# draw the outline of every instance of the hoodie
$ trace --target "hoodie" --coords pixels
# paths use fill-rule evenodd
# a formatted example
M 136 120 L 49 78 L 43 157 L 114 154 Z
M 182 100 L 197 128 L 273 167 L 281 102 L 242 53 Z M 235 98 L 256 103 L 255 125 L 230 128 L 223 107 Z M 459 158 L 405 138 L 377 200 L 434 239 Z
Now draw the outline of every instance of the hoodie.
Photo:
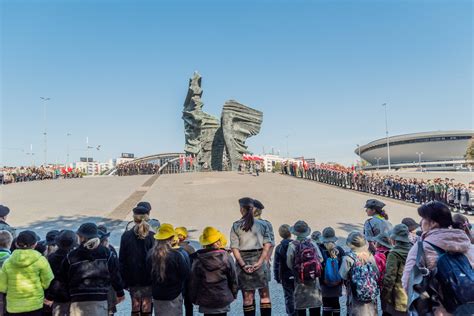
M 194 257 L 190 282 L 190 296 L 194 304 L 208 308 L 223 308 L 233 302 L 237 296 L 238 289 L 237 278 L 234 261 L 225 250 L 203 249 L 197 252 Z
M 422 238 L 423 241 L 427 241 L 446 251 L 458 253 L 463 253 L 468 259 L 472 267 L 474 268 L 474 248 L 471 244 L 470 240 L 464 231 L 458 229 L 439 228 L 423 233 Z M 408 282 L 412 268 L 415 266 L 418 247 L 416 243 L 411 249 L 408 255 L 402 280 L 403 286 L 406 291 L 408 288 Z M 424 242 L 424 251 L 427 268 L 431 271 L 436 267 L 438 256 L 437 252 L 428 244 Z
M 16 249 L 9 259 L 4 263 L 0 272 L 0 292 L 7 293 L 7 311 L 10 313 L 21 313 L 39 310 L 43 307 L 44 294 L 44 290 L 48 288 L 54 276 L 49 264 L 47 260 L 37 251 L 30 249 Z
M 448 252 L 463 253 L 467 258 L 474 269 L 474 248 L 465 232 L 459 229 L 438 228 L 429 231 L 422 234 L 422 240 L 427 241 Z M 410 250 L 406 261 L 405 268 L 403 273 L 402 282 L 404 289 L 408 293 L 410 275 L 413 268 L 416 264 L 416 258 L 418 249 L 418 245 L 416 243 Z M 423 243 L 424 249 L 424 255 L 427 268 L 432 271 L 436 268 L 438 257 L 436 250 L 431 247 L 428 243 Z M 451 315 L 445 311 L 443 306 L 441 306 L 435 311 L 435 315 Z

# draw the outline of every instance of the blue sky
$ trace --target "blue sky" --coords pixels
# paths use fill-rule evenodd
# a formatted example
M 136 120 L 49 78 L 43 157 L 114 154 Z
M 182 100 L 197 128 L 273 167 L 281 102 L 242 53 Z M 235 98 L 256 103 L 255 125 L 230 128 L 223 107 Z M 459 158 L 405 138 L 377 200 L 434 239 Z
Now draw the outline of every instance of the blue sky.
M 48 162 L 64 162 L 69 141 L 72 161 L 85 155 L 85 140 L 87 135 L 92 145 L 102 144 L 102 150 L 93 154 L 99 160 L 116 157 L 122 152 L 131 152 L 137 155 L 183 150 L 184 139 L 181 113 L 189 78 L 196 69 L 203 75 L 204 111 L 219 117 L 225 100 L 234 99 L 265 112 L 261 134 L 248 140 L 249 148 L 257 153 L 274 149 L 285 153 L 288 134 L 290 156 L 315 157 L 322 161 L 336 161 L 349 164 L 355 161 L 354 146 L 385 136 L 383 102 L 389 103 L 389 130 L 392 135 L 423 131 L 473 128 L 472 83 L 472 5 L 471 1 L 224 1 L 90 1 L 86 0 L 42 1 L 1 0 L 1 165 L 31 164 L 32 158 L 26 154 L 32 143 L 36 163 L 43 162 L 43 107 L 40 96 L 51 97 L 47 104 Z

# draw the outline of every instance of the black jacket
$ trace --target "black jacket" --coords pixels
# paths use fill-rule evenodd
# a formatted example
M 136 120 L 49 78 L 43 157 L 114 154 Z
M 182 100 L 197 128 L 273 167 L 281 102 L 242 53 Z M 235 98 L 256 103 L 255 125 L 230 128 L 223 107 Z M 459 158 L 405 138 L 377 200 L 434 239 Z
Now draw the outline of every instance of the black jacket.
M 286 263 L 287 259 L 287 252 L 289 245 L 292 241 L 291 239 L 283 239 L 280 244 L 276 247 L 275 251 L 274 260 L 274 277 L 276 281 L 284 286 L 292 286 L 294 283 L 294 278 L 293 271 L 288 267 Z
M 117 257 L 107 248 L 101 245 L 97 248 L 93 250 L 86 249 L 81 244 L 77 249 L 73 250 L 67 255 L 62 264 L 60 271 L 59 280 L 67 284 L 72 302 L 85 301 L 106 301 L 108 292 L 111 285 L 119 297 L 124 295 L 122 280 L 119 271 L 119 266 Z
M 224 250 L 202 249 L 197 252 L 195 256 L 190 279 L 189 294 L 193 303 L 197 305 L 209 308 L 221 308 L 225 307 L 231 303 L 236 299 L 238 291 L 238 284 L 234 261 L 228 253 Z
M 154 246 L 154 239 L 153 234 L 151 231 L 145 239 L 139 239 L 134 230 L 130 230 L 123 233 L 121 239 L 119 253 L 120 272 L 124 283 L 124 287 L 127 288 L 137 286 L 151 286 L 151 276 L 146 269 L 146 260 L 148 251 Z
M 67 286 L 64 282 L 61 282 L 58 278 L 63 260 L 67 257 L 68 251 L 62 249 L 58 249 L 57 251 L 53 253 L 48 256 L 48 261 L 55 277 L 51 283 L 47 291 L 45 291 L 45 297 L 46 299 L 60 303 L 65 303 L 70 301 L 70 298 Z
M 153 263 L 153 259 L 152 257 L 153 251 L 149 251 L 146 263 L 146 269 L 152 280 L 152 295 L 155 300 L 172 300 L 182 294 L 186 279 L 189 277 L 190 271 L 189 259 L 186 259 L 184 254 L 178 250 L 172 249 L 169 254 L 166 261 L 166 277 L 164 281 L 159 281 L 157 276 L 152 273 L 152 267 L 158 263 Z

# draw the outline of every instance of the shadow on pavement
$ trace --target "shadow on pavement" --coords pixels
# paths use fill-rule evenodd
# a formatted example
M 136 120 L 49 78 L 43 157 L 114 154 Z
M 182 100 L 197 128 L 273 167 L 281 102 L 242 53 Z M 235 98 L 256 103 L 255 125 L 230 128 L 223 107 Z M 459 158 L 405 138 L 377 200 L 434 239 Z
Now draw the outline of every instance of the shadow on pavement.
M 107 218 L 96 216 L 88 216 L 79 215 L 75 216 L 66 216 L 52 217 L 42 220 L 34 222 L 28 225 L 16 227 L 17 231 L 21 231 L 27 229 L 35 231 L 41 238 L 44 238 L 47 232 L 53 230 L 58 230 L 67 229 L 71 230 L 76 231 L 82 223 L 88 222 L 92 222 L 98 225 L 102 224 L 106 226 L 109 231 L 113 231 L 121 227 L 124 222 L 121 220 L 115 220 Z

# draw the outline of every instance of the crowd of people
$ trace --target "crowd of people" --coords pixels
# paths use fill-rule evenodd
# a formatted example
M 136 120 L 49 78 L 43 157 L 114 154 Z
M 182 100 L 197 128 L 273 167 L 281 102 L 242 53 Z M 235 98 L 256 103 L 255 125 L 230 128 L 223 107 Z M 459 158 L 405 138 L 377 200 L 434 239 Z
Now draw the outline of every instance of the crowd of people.
M 239 199 L 239 218 L 230 226 L 229 247 L 226 236 L 213 226 L 205 227 L 199 237 L 199 248 L 188 241 L 188 229 L 151 219 L 151 204 L 141 201 L 133 210 L 133 221 L 129 223 L 122 235 L 118 252 L 108 241 L 110 234 L 105 226 L 90 222 L 84 223 L 75 231 L 66 229 L 47 232 L 44 242 L 34 231 L 26 230 L 19 233 L 6 223 L 10 208 L 0 206 L 0 311 L 6 310 L 9 315 L 49 315 L 96 316 L 113 315 L 128 291 L 131 298 L 131 315 L 161 315 L 172 316 L 193 315 L 194 304 L 203 315 L 226 315 L 240 290 L 243 298 L 242 315 L 256 315 L 257 308 L 262 316 L 273 314 L 269 283 L 272 277 L 281 285 L 284 295 L 287 315 L 340 315 L 340 297 L 346 295 L 346 308 L 349 315 L 377 315 L 380 303 L 384 315 L 408 315 L 409 311 L 421 315 L 472 315 L 474 298 L 474 245 L 469 220 L 462 214 L 452 214 L 447 204 L 436 200 L 420 205 L 418 211 L 421 221 L 410 218 L 403 219 L 401 223 L 390 223 L 384 202 L 374 199 L 367 200 L 365 207 L 367 215 L 363 231 L 354 231 L 348 234 L 345 247 L 340 247 L 334 228 L 325 226 L 321 232 L 312 230 L 304 220 L 299 220 L 292 225 L 284 224 L 277 229 L 282 241 L 277 246 L 272 223 L 262 218 L 264 206 L 260 201 L 246 197 Z
M 156 174 L 159 170 L 160 166 L 158 164 L 150 163 L 145 163 L 137 162 L 133 163 L 132 162 L 128 163 L 123 163 L 116 166 L 116 172 L 118 176 L 142 175 Z
M 68 168 L 61 166 L 39 166 L 37 167 L 33 166 L 21 167 L 6 167 L 0 168 L 0 184 L 8 184 L 20 182 L 24 182 L 33 181 L 54 179 L 63 178 L 77 178 L 82 177 L 82 172 L 78 169 Z
M 293 163 L 293 164 L 286 162 L 283 166 L 282 173 L 293 176 L 324 183 L 344 188 L 373 194 L 392 198 L 404 201 L 421 204 L 431 201 L 440 201 L 448 204 L 453 212 L 457 212 L 474 215 L 474 180 L 468 184 L 457 182 L 453 179 L 445 178 L 428 179 L 406 178 L 396 175 L 374 173 L 359 171 L 353 169 L 340 166 L 326 165 L 310 166 L 302 164 Z

